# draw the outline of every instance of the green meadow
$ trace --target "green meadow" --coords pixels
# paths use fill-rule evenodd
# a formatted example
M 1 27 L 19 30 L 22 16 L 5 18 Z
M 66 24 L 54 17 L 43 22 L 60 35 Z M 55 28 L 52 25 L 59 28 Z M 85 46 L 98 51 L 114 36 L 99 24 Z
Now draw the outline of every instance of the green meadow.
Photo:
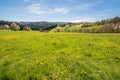
M 115 33 L 108 33 L 104 34 L 104 33 L 100 34 L 80 33 L 53 33 L 55 32 L 45 33 L 37 31 L 16 31 L 4 30 L 0 30 L 0 80 L 119 80 L 120 78 L 120 35 L 119 33 L 113 34 Z

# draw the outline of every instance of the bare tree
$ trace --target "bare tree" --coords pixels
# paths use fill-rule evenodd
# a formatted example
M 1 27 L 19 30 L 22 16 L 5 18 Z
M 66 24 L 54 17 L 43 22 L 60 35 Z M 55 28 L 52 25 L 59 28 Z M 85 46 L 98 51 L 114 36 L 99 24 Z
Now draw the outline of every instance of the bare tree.
M 32 29 L 28 26 L 25 26 L 23 29 L 23 30 L 30 31 Z
M 56 32 L 60 32 L 60 27 L 57 27 L 56 30 Z
M 3 28 L 6 29 L 10 29 L 10 26 L 8 25 L 4 25 Z
M 10 26 L 11 29 L 14 30 L 19 30 L 20 29 L 19 25 L 15 24 L 17 23 L 12 23 Z
M 3 26 L 0 26 L 0 29 L 3 29 Z

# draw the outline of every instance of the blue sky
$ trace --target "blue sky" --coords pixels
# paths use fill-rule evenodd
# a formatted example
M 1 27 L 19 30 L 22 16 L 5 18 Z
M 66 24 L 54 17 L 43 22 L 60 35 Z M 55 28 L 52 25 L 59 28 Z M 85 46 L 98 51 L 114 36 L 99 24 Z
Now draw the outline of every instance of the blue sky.
M 0 20 L 17 21 L 41 21 L 62 22 L 76 22 L 87 21 L 87 22 L 100 20 L 103 19 L 110 18 L 118 16 L 120 16 L 120 0 L 0 0 Z

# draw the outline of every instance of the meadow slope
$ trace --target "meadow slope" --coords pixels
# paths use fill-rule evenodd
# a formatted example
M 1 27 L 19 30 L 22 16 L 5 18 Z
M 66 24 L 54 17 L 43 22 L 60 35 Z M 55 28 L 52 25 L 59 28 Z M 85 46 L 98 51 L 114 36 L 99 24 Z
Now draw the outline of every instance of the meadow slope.
M 72 33 L 42 33 L 35 31 L 28 32 L 24 31 L 12 31 L 0 30 L 0 80 L 119 80 L 120 78 L 120 34 L 92 34 Z

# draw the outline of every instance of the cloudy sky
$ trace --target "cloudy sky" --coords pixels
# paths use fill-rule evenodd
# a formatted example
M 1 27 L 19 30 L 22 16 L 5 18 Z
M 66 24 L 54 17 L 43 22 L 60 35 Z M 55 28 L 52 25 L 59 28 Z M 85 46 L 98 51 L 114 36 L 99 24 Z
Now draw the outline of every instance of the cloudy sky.
M 95 21 L 103 19 L 115 17 L 116 16 L 120 16 L 120 0 L 0 0 L 0 20 L 18 21 L 42 21 L 63 22 L 72 22 L 91 21 Z

